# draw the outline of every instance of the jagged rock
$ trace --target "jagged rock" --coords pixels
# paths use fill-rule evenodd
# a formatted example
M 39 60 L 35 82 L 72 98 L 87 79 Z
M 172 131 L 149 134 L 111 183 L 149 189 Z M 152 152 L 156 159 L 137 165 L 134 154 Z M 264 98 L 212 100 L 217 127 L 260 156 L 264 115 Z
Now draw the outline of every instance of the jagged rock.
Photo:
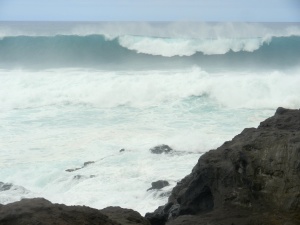
M 151 183 L 152 187 L 147 190 L 147 191 L 155 189 L 156 190 L 162 189 L 163 188 L 167 186 L 169 186 L 169 182 L 164 180 L 159 180 L 155 182 L 153 182 Z
M 81 225 L 85 224 L 92 225 L 131 225 L 149 225 L 149 222 L 133 210 L 123 209 L 119 207 L 112 207 L 108 210 L 99 210 L 83 206 L 68 206 L 61 204 L 54 204 L 42 198 L 37 198 L 35 199 L 24 199 L 18 202 L 12 203 L 5 205 L 0 205 L 0 224 L 3 225 L 39 225 L 51 225 L 55 224 L 62 225 Z
M 82 168 L 94 163 L 96 162 L 92 161 L 86 161 L 88 162 L 84 162 L 84 164 Z
M 82 167 L 78 168 L 70 169 L 64 170 L 67 172 L 71 172 L 76 171 L 82 169 Z
M 151 153 L 155 154 L 170 153 L 172 150 L 173 152 L 173 149 L 167 145 L 166 145 L 162 144 L 164 145 L 159 145 L 154 147 L 150 149 Z
M 108 207 L 101 210 L 100 209 L 101 213 L 102 213 L 106 215 L 113 220 L 123 225 L 130 225 L 134 224 L 145 225 L 150 225 L 150 222 L 143 217 L 137 212 L 130 209 L 125 209 L 118 207 Z
M 86 161 L 88 162 L 84 162 L 83 166 L 78 168 L 70 169 L 64 170 L 67 172 L 72 172 L 82 169 L 91 164 L 96 163 L 93 161 Z
M 155 212 L 146 214 L 152 225 L 178 225 L 202 225 L 206 224 L 239 225 L 271 225 L 284 224 L 295 225 L 300 224 L 300 110 L 290 110 L 282 108 L 278 108 L 274 116 L 261 123 L 257 129 L 253 128 L 244 129 L 243 132 L 224 144 L 216 150 L 212 150 L 202 155 L 190 174 L 177 184 L 173 190 L 167 204 L 158 208 Z
M 37 224 L 48 225 L 58 224 L 63 225 L 80 225 L 84 224 L 95 225 L 101 224 L 106 225 L 117 225 L 117 222 L 113 221 L 103 214 L 98 210 L 87 207 L 81 206 L 67 206 L 59 204 L 54 204 L 44 199 L 39 198 L 35 199 L 24 199 L 18 202 L 13 203 L 5 205 L 0 208 L 0 224 L 3 225 Z

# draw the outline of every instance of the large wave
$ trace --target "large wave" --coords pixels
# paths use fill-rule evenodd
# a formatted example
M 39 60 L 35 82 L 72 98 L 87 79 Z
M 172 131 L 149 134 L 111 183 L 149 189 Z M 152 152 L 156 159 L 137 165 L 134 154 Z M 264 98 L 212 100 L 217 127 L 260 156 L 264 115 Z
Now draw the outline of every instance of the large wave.
M 228 66 L 233 67 L 236 65 L 242 66 L 257 65 L 267 66 L 288 67 L 300 65 L 300 37 L 296 36 L 265 38 L 227 39 L 183 39 L 139 36 L 122 36 L 112 39 L 108 39 L 102 35 L 90 35 L 86 36 L 68 35 L 58 35 L 56 36 L 27 36 L 5 37 L 0 40 L 0 66 L 5 68 L 33 66 L 38 67 L 81 67 L 88 66 L 105 68 L 108 67 L 137 66 L 141 67 L 150 66 L 161 66 L 198 65 L 205 68 L 205 66 L 218 67 L 223 67 Z
M 292 24 L 226 23 L 112 23 L 108 22 L 102 23 L 17 23 L 0 22 L 0 68 L 33 67 L 46 68 L 53 67 L 89 67 L 121 69 L 134 67 L 151 69 L 164 67 L 173 68 L 185 66 L 197 65 L 205 69 L 210 68 L 238 67 L 247 68 L 252 67 L 261 68 L 269 66 L 274 69 L 284 67 L 288 68 L 299 64 L 300 53 L 300 31 L 299 24 Z

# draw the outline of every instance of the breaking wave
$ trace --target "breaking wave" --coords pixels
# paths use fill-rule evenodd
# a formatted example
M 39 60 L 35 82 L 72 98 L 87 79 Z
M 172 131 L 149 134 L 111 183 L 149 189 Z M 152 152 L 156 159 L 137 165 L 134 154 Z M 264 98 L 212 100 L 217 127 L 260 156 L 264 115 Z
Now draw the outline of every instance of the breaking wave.
M 299 65 L 300 57 L 300 36 L 257 38 L 248 38 L 230 39 L 226 38 L 208 39 L 166 38 L 158 37 L 136 36 L 127 35 L 109 39 L 102 35 L 90 35 L 86 36 L 68 35 L 57 35 L 55 36 L 25 36 L 5 37 L 0 40 L 0 66 L 5 67 L 22 67 L 32 65 L 43 67 L 82 67 L 86 66 L 99 67 L 118 66 L 125 65 L 146 66 L 165 65 L 172 64 L 172 66 L 181 64 L 196 65 L 203 67 L 210 65 L 222 67 L 227 65 L 234 66 L 233 63 L 240 64 L 241 66 L 254 64 L 258 65 L 263 61 L 265 65 L 272 64 L 272 66 L 276 65 L 289 66 Z

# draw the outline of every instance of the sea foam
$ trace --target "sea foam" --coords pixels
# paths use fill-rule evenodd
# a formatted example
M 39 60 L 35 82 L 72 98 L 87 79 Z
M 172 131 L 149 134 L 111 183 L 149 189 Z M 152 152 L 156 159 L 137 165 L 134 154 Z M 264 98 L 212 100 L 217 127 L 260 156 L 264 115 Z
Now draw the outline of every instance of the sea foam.
M 193 168 L 200 155 L 219 146 L 247 127 L 255 127 L 264 119 L 272 115 L 277 107 L 299 108 L 300 59 L 299 24 L 208 23 L 38 23 L 0 22 L 0 182 L 13 184 L 12 188 L 0 191 L 0 204 L 6 204 L 27 197 L 43 197 L 52 201 L 71 205 L 78 204 L 99 208 L 114 205 L 135 209 L 141 213 L 149 212 L 166 202 L 169 191 Z M 148 149 L 161 144 L 167 144 L 175 150 L 172 154 L 153 155 Z M 171 185 L 160 191 L 147 191 L 156 180 L 167 180 Z M 87 166 L 82 166 L 89 161 L 94 161 Z
M 224 107 L 237 108 L 274 108 L 279 104 L 283 106 L 292 108 L 297 106 L 300 102 L 298 97 L 300 93 L 299 89 L 297 85 L 300 81 L 299 70 L 284 72 L 277 71 L 269 72 L 227 72 L 211 73 L 204 71 L 197 67 L 187 70 L 159 71 L 109 71 L 78 69 L 67 69 L 45 70 L 36 72 L 19 70 L 10 71 L 4 70 L 0 70 L 0 97 L 1 111 L 9 109 L 28 108 L 34 108 L 55 105 L 59 107 L 67 105 L 79 106 L 89 105 L 95 107 L 107 108 L 111 107 L 126 106 L 140 108 L 154 107 L 165 103 L 172 104 L 178 103 L 182 101 L 188 101 L 194 97 L 198 97 L 200 101 L 211 101 Z

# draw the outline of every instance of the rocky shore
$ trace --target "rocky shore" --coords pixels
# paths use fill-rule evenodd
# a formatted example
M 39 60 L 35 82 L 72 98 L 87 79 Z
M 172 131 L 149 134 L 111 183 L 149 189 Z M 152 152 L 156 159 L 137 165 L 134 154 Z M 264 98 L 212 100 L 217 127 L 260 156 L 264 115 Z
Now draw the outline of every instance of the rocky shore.
M 258 128 L 246 128 L 241 133 L 215 150 L 209 151 L 202 155 L 190 174 L 181 180 L 174 188 L 166 205 L 158 207 L 153 213 L 147 213 L 145 218 L 132 210 L 115 207 L 109 207 L 102 210 L 98 210 L 83 206 L 68 206 L 57 204 L 53 204 L 44 199 L 26 199 L 6 205 L 0 205 L 0 225 L 35 224 L 46 225 L 54 224 L 65 225 L 94 224 L 113 225 L 117 224 L 174 225 L 285 225 L 300 225 L 300 110 L 294 110 L 278 108 L 274 116 L 261 123 Z
M 158 208 L 155 212 L 146 214 L 146 218 L 154 225 L 175 225 L 179 224 L 204 225 L 208 224 L 217 225 L 275 225 L 279 224 L 294 225 L 300 224 L 300 110 L 290 110 L 282 108 L 278 108 L 274 116 L 261 123 L 258 128 L 246 128 L 243 132 L 221 146 L 202 155 L 190 174 L 183 179 L 173 190 L 167 204 Z
M 110 207 L 100 210 L 95 209 L 83 206 L 68 206 L 60 204 L 54 204 L 42 198 L 36 198 L 34 199 L 24 199 L 20 201 L 5 205 L 6 206 L 0 205 L 0 224 L 3 225 L 75 225 L 122 225 L 150 225 L 150 223 L 138 213 L 130 209 L 123 209 L 119 207 Z

